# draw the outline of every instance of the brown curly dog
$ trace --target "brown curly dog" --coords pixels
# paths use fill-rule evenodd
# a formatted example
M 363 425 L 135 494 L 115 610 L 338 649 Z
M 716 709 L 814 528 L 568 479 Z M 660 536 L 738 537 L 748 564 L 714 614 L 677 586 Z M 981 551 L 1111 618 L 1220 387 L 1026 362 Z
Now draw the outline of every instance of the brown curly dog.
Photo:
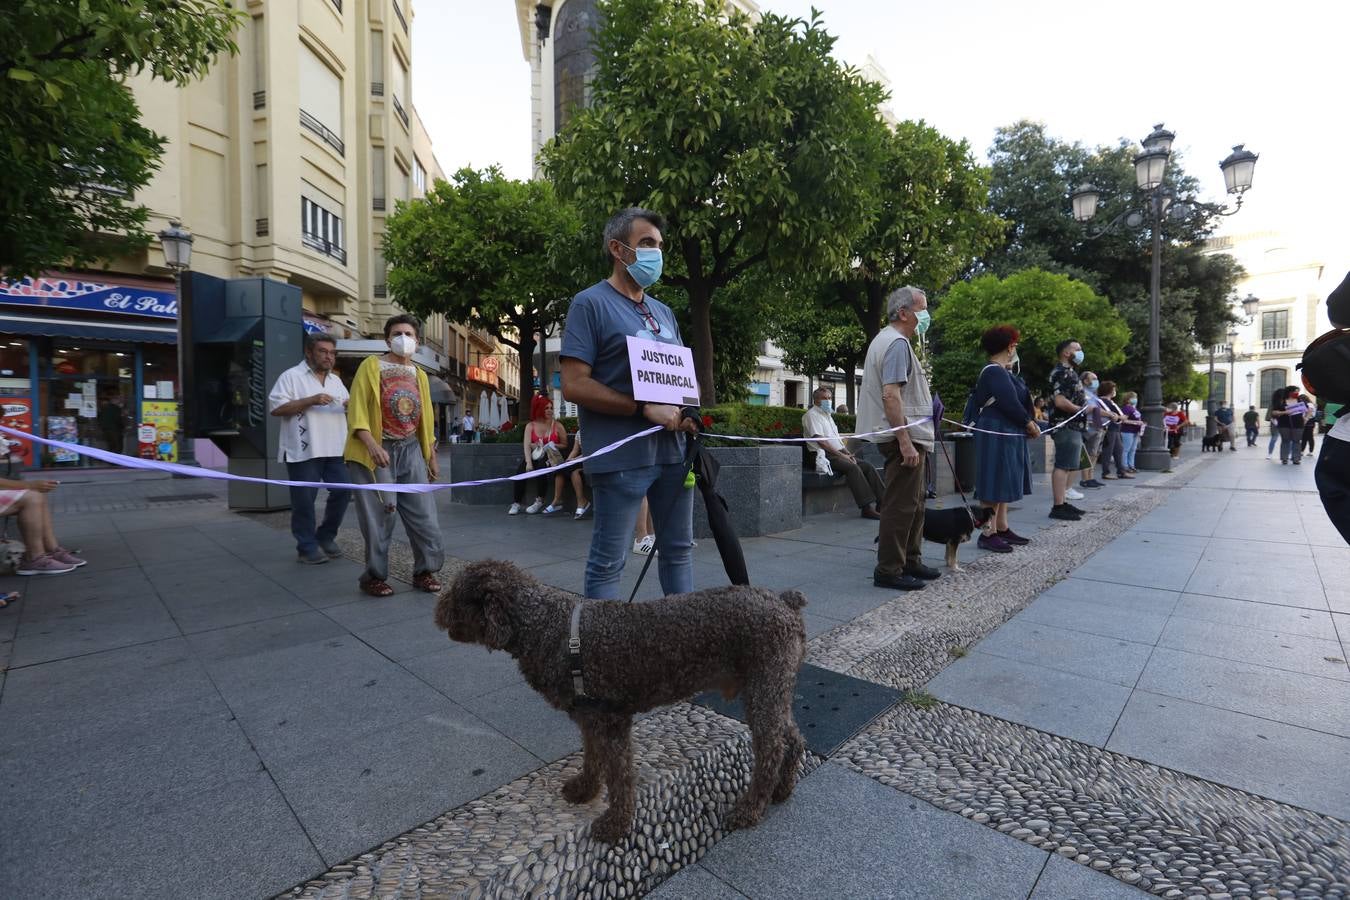
M 770 799 L 779 803 L 792 795 L 804 743 L 793 719 L 792 704 L 796 675 L 805 654 L 805 630 L 800 611 L 806 601 L 800 593 L 739 586 L 709 589 L 647 603 L 588 601 L 542 583 L 508 561 L 478 561 L 467 566 L 441 596 L 435 614 L 436 624 L 454 640 L 505 651 L 518 661 L 524 679 L 553 706 L 570 714 L 583 736 L 583 770 L 563 786 L 563 797 L 578 804 L 597 796 L 603 776 L 610 806 L 593 824 L 592 836 L 613 845 L 630 830 L 635 806 L 631 716 L 716 687 L 728 697 L 742 694 L 751 733 L 754 764 L 750 787 L 732 810 L 727 829 L 751 826 L 760 820 Z M 595 701 L 577 703 L 567 648 L 571 613 L 577 603 L 584 603 L 580 630 L 585 694 Z

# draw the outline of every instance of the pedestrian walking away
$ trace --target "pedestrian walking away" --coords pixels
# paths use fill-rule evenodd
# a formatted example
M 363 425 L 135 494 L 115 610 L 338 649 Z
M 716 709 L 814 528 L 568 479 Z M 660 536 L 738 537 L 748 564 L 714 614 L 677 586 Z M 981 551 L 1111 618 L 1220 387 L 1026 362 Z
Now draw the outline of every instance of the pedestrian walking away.
M 1050 518 L 1072 521 L 1079 520 L 1085 511 L 1068 503 L 1069 484 L 1073 473 L 1081 469 L 1081 458 L 1084 452 L 1083 436 L 1086 425 L 1083 415 L 1078 415 L 1087 405 L 1087 396 L 1076 368 L 1084 360 L 1084 352 L 1076 339 L 1065 339 L 1056 346 L 1057 363 L 1049 377 L 1051 392 L 1049 411 L 1055 452 L 1051 480 L 1053 497 Z
M 813 405 L 801 418 L 803 438 L 818 438 L 807 446 L 815 446 L 818 459 L 822 454 L 826 459 L 831 472 L 844 475 L 862 517 L 880 520 L 879 508 L 884 496 L 884 484 L 873 465 L 860 460 L 848 450 L 839 436 L 839 431 L 832 414 L 832 390 L 822 386 L 813 393 Z
M 858 399 L 857 429 L 878 445 L 885 462 L 885 490 L 882 503 L 876 566 L 873 577 L 874 586 L 904 590 L 920 589 L 940 575 L 937 569 L 924 565 L 921 557 L 925 499 L 923 457 L 932 450 L 936 424 L 931 418 L 934 398 L 910 342 L 927 331 L 930 320 L 925 293 L 918 288 L 906 286 L 891 293 L 887 299 L 887 323 L 872 341 L 865 356 L 863 382 Z
M 1243 420 L 1248 447 L 1255 446 L 1259 437 L 1260 425 L 1260 416 L 1255 405 L 1249 407 L 1248 411 L 1244 413 Z
M 440 478 L 433 434 L 429 384 L 426 374 L 412 362 L 420 336 L 420 323 L 414 316 L 402 314 L 386 320 L 384 331 L 390 352 L 364 359 L 353 381 L 348 412 L 349 435 L 344 454 L 353 483 L 426 484 Z M 359 580 L 360 589 L 371 596 L 386 597 L 394 592 L 387 582 L 389 571 L 389 549 L 397 513 L 407 534 L 413 553 L 413 585 L 424 592 L 435 593 L 442 587 L 436 576 L 445 562 L 434 497 L 429 493 L 391 493 L 363 489 L 357 493 L 358 520 L 365 543 L 365 569 Z
M 1030 466 L 1027 439 L 1040 438 L 1028 387 L 1011 370 L 1019 361 L 1017 346 L 1021 334 L 1012 325 L 1001 325 L 985 330 L 980 343 L 990 361 L 981 372 L 964 412 L 963 421 L 975 423 L 976 479 L 976 499 L 993 512 L 976 544 L 982 549 L 1002 553 L 1011 552 L 1013 547 L 1028 544 L 1030 540 L 1012 531 L 1007 520 L 1008 504 L 1031 492 Z
M 535 395 L 531 402 L 531 421 L 526 424 L 522 439 L 522 460 L 515 473 L 519 475 L 536 469 L 555 468 L 563 463 L 567 445 L 567 434 L 564 426 L 554 418 L 553 402 L 543 395 Z M 553 474 L 553 497 L 547 508 L 544 503 L 544 497 L 548 489 L 548 476 L 514 481 L 514 500 L 507 515 L 519 515 L 527 495 L 533 495 L 533 501 L 523 511 L 530 515 L 541 513 L 551 515 L 563 510 L 563 496 L 566 476 L 562 471 Z
M 349 392 L 333 369 L 336 363 L 336 339 L 325 333 L 306 334 L 303 360 L 279 376 L 268 397 L 270 414 L 281 419 L 278 460 L 286 464 L 289 480 L 342 485 L 350 483 L 343 457 L 348 432 L 347 411 Z M 315 509 L 319 488 L 293 486 L 289 488 L 291 503 L 291 529 L 296 541 L 297 557 L 301 563 L 320 564 L 343 555 L 335 541 L 351 498 L 351 491 L 340 487 L 329 487 L 323 520 L 316 528 Z
M 650 210 L 629 207 L 613 215 L 604 228 L 603 250 L 612 270 L 608 278 L 576 294 L 569 307 L 560 353 L 563 396 L 579 406 L 580 425 L 592 447 L 603 447 L 659 424 L 664 430 L 629 442 L 609 453 L 587 461 L 595 519 L 584 582 L 584 595 L 594 599 L 618 599 L 620 582 L 642 498 L 648 498 L 656 527 L 654 546 L 658 554 L 658 576 L 666 595 L 692 591 L 693 490 L 686 486 L 685 439 L 682 432 L 697 432 L 697 423 L 677 406 L 637 400 L 632 379 L 628 342 L 630 336 L 678 346 L 682 341 L 672 310 L 645 292 L 661 275 L 664 218 Z

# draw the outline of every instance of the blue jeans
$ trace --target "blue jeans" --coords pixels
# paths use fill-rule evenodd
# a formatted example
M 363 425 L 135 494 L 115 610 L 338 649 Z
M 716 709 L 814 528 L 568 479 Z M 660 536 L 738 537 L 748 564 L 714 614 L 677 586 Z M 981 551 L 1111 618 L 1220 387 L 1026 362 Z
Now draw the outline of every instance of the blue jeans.
M 1120 435 L 1124 457 L 1123 458 L 1124 464 L 1127 469 L 1135 469 L 1135 457 L 1139 442 L 1140 434 L 1136 432 L 1131 432 L 1122 430 Z
M 642 498 L 648 499 L 655 529 L 655 549 L 660 583 L 665 594 L 687 593 L 693 590 L 692 567 L 692 521 L 694 488 L 685 488 L 686 467 L 684 463 L 672 463 L 590 475 L 595 516 L 592 540 L 585 573 L 584 596 L 591 599 L 619 599 L 619 587 Z
M 316 530 L 315 517 L 315 504 L 319 489 L 306 487 L 289 487 L 292 509 L 291 523 L 292 531 L 297 543 L 297 551 L 303 555 L 311 555 L 317 552 L 320 544 L 331 544 L 335 539 L 351 497 L 351 491 L 329 489 L 323 522 Z M 299 462 L 287 462 L 289 480 L 345 484 L 349 483 L 346 467 L 341 457 L 321 457 Z

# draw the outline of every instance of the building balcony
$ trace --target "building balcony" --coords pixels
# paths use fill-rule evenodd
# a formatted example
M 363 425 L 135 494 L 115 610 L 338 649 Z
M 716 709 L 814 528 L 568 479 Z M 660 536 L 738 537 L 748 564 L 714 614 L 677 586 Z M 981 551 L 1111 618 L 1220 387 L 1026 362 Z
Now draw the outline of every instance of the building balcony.
M 325 126 L 316 118 L 302 109 L 299 114 L 301 125 L 318 136 L 341 156 L 345 156 L 345 145 L 341 138 Z
M 347 262 L 347 255 L 345 249 L 317 235 L 305 233 L 302 237 L 302 245 L 338 260 L 345 266 Z
M 409 34 L 409 28 L 408 23 L 403 13 L 397 0 L 393 0 L 392 4 L 393 10 L 405 34 Z
M 1292 338 L 1276 338 L 1272 339 L 1263 339 L 1261 343 L 1262 345 L 1262 350 L 1266 352 L 1287 351 L 1294 349 L 1294 343 Z
M 408 114 L 399 100 L 397 96 L 391 96 L 392 103 L 395 113 L 402 122 L 405 128 L 410 127 L 410 119 Z

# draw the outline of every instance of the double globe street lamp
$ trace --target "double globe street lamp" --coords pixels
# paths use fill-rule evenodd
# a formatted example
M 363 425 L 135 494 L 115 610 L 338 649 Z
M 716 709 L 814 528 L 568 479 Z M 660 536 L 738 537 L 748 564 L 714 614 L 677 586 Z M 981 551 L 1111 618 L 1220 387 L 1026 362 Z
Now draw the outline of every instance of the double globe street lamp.
M 1175 134 L 1159 124 L 1144 140 L 1142 151 L 1134 159 L 1137 186 L 1143 197 L 1144 208 L 1124 211 L 1105 227 L 1093 233 L 1092 238 L 1104 234 L 1122 222 L 1134 229 L 1147 222 L 1152 232 L 1152 261 L 1149 330 L 1149 358 L 1145 369 L 1142 412 L 1146 426 L 1137 458 L 1139 468 L 1166 471 L 1171 463 L 1164 439 L 1162 393 L 1162 369 L 1160 359 L 1160 291 L 1162 227 L 1165 218 L 1180 219 L 1190 214 L 1190 203 L 1178 200 L 1173 190 L 1164 183 Z M 1227 192 L 1237 198 L 1233 209 L 1208 207 L 1209 214 L 1225 216 L 1234 214 L 1241 208 L 1244 193 L 1250 188 L 1257 155 L 1238 145 L 1220 164 Z M 1086 223 L 1096 216 L 1102 191 L 1085 182 L 1071 194 L 1072 214 L 1079 223 Z

